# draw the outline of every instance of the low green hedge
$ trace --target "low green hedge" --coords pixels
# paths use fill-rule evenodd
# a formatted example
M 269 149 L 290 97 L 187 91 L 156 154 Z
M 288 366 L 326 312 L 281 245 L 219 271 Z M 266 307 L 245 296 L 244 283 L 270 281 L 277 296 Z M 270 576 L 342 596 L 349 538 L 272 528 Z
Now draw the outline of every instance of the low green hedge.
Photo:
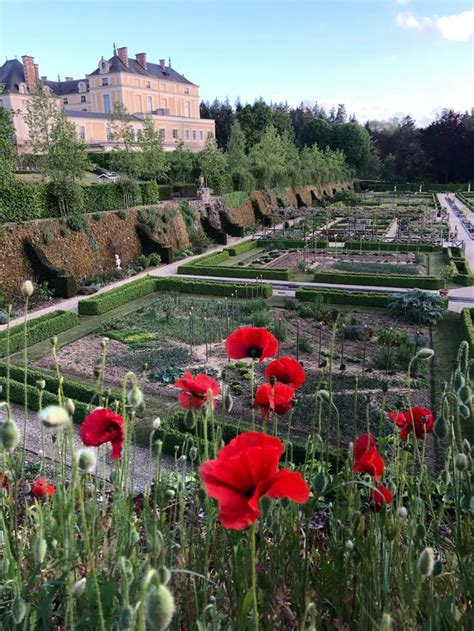
M 292 276 L 290 269 L 276 268 L 270 269 L 266 268 L 238 267 L 222 267 L 182 265 L 177 268 L 178 274 L 222 277 L 233 278 L 248 278 L 272 280 L 290 280 Z
M 236 246 L 230 246 L 224 249 L 229 253 L 229 256 L 237 256 L 257 248 L 257 247 L 260 242 L 251 239 L 235 245 Z
M 470 210 L 474 212 L 474 202 L 465 195 L 459 192 L 455 194 L 463 204 Z
M 472 357 L 474 354 L 474 309 L 464 308 L 461 312 L 460 324 L 463 337 L 469 344 L 470 352 Z
M 79 301 L 78 306 L 79 315 L 99 315 L 105 313 L 122 305 L 133 301 L 155 291 L 155 279 L 148 276 L 94 296 Z
M 448 257 L 448 262 L 455 268 L 455 273 L 452 279 L 454 283 L 463 286 L 470 286 L 474 285 L 474 274 L 471 269 L 462 249 L 457 247 L 448 247 L 446 249 Z
M 78 321 L 77 315 L 71 311 L 66 311 L 58 310 L 32 319 L 28 321 L 27 344 L 28 347 L 48 339 L 77 325 Z M 20 324 L 10 328 L 9 350 L 10 354 L 17 352 L 23 349 L 25 344 L 24 333 L 24 325 Z M 0 357 L 5 357 L 7 354 L 7 330 L 3 329 L 0 333 Z
M 218 252 L 205 255 L 194 260 L 186 264 L 190 266 L 211 265 L 217 265 L 228 260 L 230 255 L 227 249 Z
M 259 246 L 263 246 L 267 249 L 301 249 L 306 247 L 311 248 L 324 249 L 328 249 L 328 242 L 324 240 L 318 240 L 314 242 L 310 239 L 305 241 L 304 239 L 287 239 L 283 238 L 281 239 L 262 239 L 258 241 Z
M 298 288 L 295 293 L 296 299 L 305 302 L 317 302 L 322 299 L 322 301 L 332 304 L 377 307 L 386 307 L 393 298 L 392 294 L 372 292 L 349 291 L 326 289 L 320 289 Z
M 367 274 L 352 272 L 316 272 L 312 280 L 315 282 L 352 285 L 360 285 L 403 288 L 416 288 L 428 290 L 440 289 L 444 286 L 443 279 L 432 276 L 387 275 L 377 274 Z
M 156 279 L 156 289 L 191 294 L 196 294 L 220 296 L 229 297 L 234 296 L 238 298 L 254 298 L 258 297 L 269 298 L 272 294 L 272 286 L 268 284 L 252 283 L 230 282 L 210 281 L 194 279 L 189 279 L 177 277 L 164 277 Z
M 386 251 L 411 252 L 437 252 L 442 251 L 443 246 L 439 244 L 413 243 L 381 242 L 379 241 L 347 241 L 345 244 L 345 249 L 353 250 Z

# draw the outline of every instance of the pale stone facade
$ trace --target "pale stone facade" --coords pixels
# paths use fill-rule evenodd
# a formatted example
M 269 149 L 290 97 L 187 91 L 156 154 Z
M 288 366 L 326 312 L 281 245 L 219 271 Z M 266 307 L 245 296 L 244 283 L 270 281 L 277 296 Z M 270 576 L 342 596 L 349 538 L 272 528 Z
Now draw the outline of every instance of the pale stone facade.
M 200 118 L 199 105 L 199 87 L 171 68 L 171 61 L 167 66 L 162 58 L 158 64 L 148 62 L 145 53 L 138 53 L 134 59 L 129 58 L 127 47 L 117 49 L 111 59 L 100 58 L 97 69 L 78 81 L 68 76 L 62 81 L 49 81 L 47 77 L 40 77 L 33 57 L 24 56 L 21 63 L 17 60 L 8 60 L 0 69 L 0 105 L 13 111 L 19 151 L 28 151 L 28 132 L 24 117 L 30 93 L 39 83 L 74 124 L 79 137 L 86 143 L 90 151 L 109 151 L 116 145 L 110 140 L 109 115 L 116 103 L 123 104 L 132 117 L 131 124 L 137 137 L 141 133 L 143 117 L 147 114 L 151 115 L 156 129 L 162 134 L 164 150 L 171 151 L 181 142 L 192 151 L 203 150 L 208 134 L 215 135 L 215 125 L 213 120 Z

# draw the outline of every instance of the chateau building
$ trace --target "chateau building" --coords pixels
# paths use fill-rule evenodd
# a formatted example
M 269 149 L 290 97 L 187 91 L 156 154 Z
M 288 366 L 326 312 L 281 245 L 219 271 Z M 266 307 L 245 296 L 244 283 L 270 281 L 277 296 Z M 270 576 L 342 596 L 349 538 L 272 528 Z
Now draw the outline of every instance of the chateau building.
M 19 151 L 28 151 L 28 129 L 24 118 L 29 98 L 38 84 L 55 102 L 58 108 L 63 110 L 76 127 L 79 138 L 85 142 L 89 151 L 110 151 L 116 143 L 112 141 L 109 123 L 109 118 L 115 103 L 123 104 L 131 116 L 131 124 L 137 138 L 141 132 L 145 115 L 149 114 L 162 137 L 165 151 L 172 151 L 181 140 L 191 151 L 201 151 L 209 134 L 215 135 L 215 125 L 213 120 L 200 118 L 199 101 L 199 87 L 173 69 L 170 60 L 166 66 L 164 58 L 157 63 L 148 62 L 146 53 L 135 54 L 135 58 L 129 57 L 127 47 L 116 48 L 111 59 L 100 58 L 98 67 L 81 79 L 67 77 L 63 80 L 53 81 L 41 75 L 33 56 L 23 56 L 21 62 L 16 59 L 6 61 L 0 68 L 0 106 L 12 110 Z

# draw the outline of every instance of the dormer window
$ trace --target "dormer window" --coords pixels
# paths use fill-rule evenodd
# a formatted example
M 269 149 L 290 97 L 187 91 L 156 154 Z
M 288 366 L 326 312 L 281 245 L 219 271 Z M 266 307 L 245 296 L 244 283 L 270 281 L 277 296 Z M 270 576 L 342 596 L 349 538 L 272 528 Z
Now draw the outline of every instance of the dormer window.
M 146 81 L 146 88 L 151 89 L 151 81 Z
M 66 105 L 68 104 L 68 98 L 63 98 L 63 104 Z
M 78 84 L 78 91 L 79 93 L 83 93 L 87 91 L 87 86 L 85 82 L 84 81 L 80 81 Z
M 185 95 L 189 95 L 189 88 L 184 88 L 184 93 Z
M 102 86 L 108 86 L 109 84 L 109 78 L 107 77 L 103 77 L 102 80 Z
M 102 57 L 100 60 L 98 65 L 100 74 L 104 74 L 108 72 L 109 72 L 110 66 L 109 62 Z
M 20 95 L 21 94 L 27 94 L 28 92 L 26 83 L 20 83 L 18 87 Z

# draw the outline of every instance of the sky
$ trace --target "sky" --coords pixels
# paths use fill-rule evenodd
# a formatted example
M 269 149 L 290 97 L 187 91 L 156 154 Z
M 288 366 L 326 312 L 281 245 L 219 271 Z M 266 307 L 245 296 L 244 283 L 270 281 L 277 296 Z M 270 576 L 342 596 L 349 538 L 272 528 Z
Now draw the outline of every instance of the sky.
M 427 124 L 445 107 L 463 111 L 474 106 L 474 0 L 135 0 L 0 0 L 0 62 L 27 54 L 34 56 L 41 75 L 81 78 L 95 69 L 101 56 L 111 57 L 114 43 L 129 47 L 129 55 L 145 51 L 150 61 L 171 57 L 173 67 L 199 86 L 203 100 L 230 99 L 234 103 L 238 96 L 244 104 L 262 96 L 267 101 L 287 102 L 291 105 L 315 101 L 328 107 L 341 103 L 361 121 L 411 114 L 421 126 Z

